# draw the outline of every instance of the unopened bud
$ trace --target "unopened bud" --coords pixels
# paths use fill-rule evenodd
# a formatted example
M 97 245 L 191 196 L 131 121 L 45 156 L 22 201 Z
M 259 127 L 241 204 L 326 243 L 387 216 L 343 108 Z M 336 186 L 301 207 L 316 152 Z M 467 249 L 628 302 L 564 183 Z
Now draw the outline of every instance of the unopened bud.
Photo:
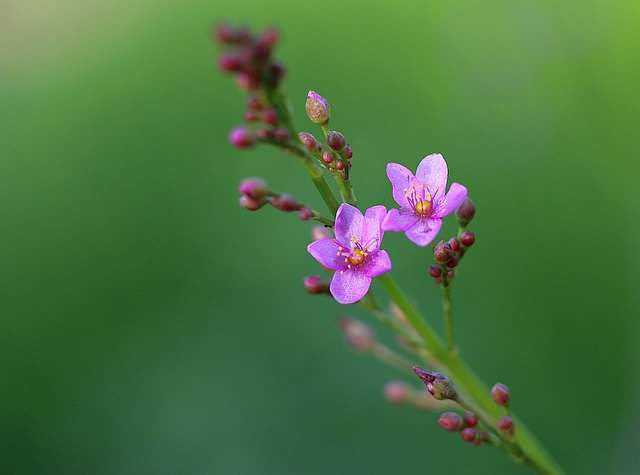
M 271 201 L 273 207 L 282 211 L 288 212 L 295 211 L 299 210 L 301 206 L 298 202 L 296 198 L 292 195 L 288 193 L 284 193 L 279 196 L 275 198 Z
M 433 372 L 429 372 L 417 366 L 413 366 L 413 370 L 424 383 L 428 391 L 434 398 L 439 400 L 450 399 L 456 400 L 457 394 L 453 383 L 449 378 L 442 374 Z
M 347 144 L 345 151 L 345 156 L 347 160 L 350 160 L 352 158 L 353 154 L 353 152 L 350 146 L 348 145 Z
M 319 143 L 315 137 L 311 133 L 305 132 L 300 132 L 298 135 L 300 141 L 303 145 L 305 149 L 309 152 L 314 154 L 317 153 Z
M 260 83 L 260 77 L 256 72 L 252 71 L 244 71 L 237 74 L 236 79 L 238 86 L 242 89 L 246 91 L 253 91 L 259 87 Z
M 450 244 L 443 241 L 441 241 L 434 247 L 434 257 L 435 261 L 442 264 L 447 263 L 452 256 L 453 256 L 453 252 L 451 248 Z
M 475 427 L 478 423 L 478 419 L 477 415 L 469 411 L 465 411 L 463 418 L 464 422 L 467 427 Z
M 322 159 L 324 163 L 329 164 L 330 164 L 334 161 L 334 157 L 332 153 L 328 151 L 324 151 L 322 155 Z
M 241 71 L 244 67 L 244 63 L 241 57 L 235 54 L 221 54 L 218 59 L 218 66 L 221 71 L 229 73 L 233 73 Z
M 258 120 L 258 114 L 254 111 L 246 111 L 244 115 L 244 120 L 249 123 L 254 122 Z
M 267 185 L 262 179 L 255 177 L 250 177 L 252 178 L 247 178 L 241 181 L 238 189 L 240 193 L 248 196 L 256 200 L 261 200 L 266 194 L 269 190 Z
M 263 206 L 263 202 L 258 200 L 254 199 L 247 195 L 242 195 L 239 199 L 239 204 L 244 208 L 250 211 L 255 211 L 259 209 Z
M 450 238 L 448 242 L 451 247 L 452 251 L 457 252 L 460 250 L 460 243 L 457 238 L 453 237 L 451 238 Z
M 456 413 L 452 412 L 444 412 L 438 419 L 438 424 L 446 430 L 449 431 L 454 432 L 458 431 L 463 428 L 464 424 L 462 417 Z
M 286 128 L 281 127 L 274 130 L 273 134 L 275 139 L 281 142 L 285 142 L 289 140 L 290 136 L 290 131 Z
M 335 131 L 331 131 L 327 136 L 327 145 L 335 151 L 339 152 L 343 150 L 346 144 L 344 136 L 339 132 Z
M 254 133 L 250 130 L 242 127 L 239 127 L 232 130 L 229 135 L 229 140 L 232 145 L 237 148 L 248 148 L 254 145 L 256 141 L 256 137 Z
M 457 257 L 451 257 L 447 262 L 447 267 L 450 268 L 455 268 L 457 265 L 459 261 Z
M 321 277 L 317 276 L 310 276 L 303 279 L 303 283 L 306 291 L 311 294 L 319 294 L 328 292 L 328 288 L 327 284 L 322 281 Z
M 320 125 L 325 125 L 329 123 L 331 107 L 325 98 L 313 91 L 309 91 L 305 107 L 308 116 L 313 123 Z
M 457 210 L 456 215 L 460 224 L 465 227 L 469 222 L 471 222 L 475 214 L 475 206 L 472 200 L 467 196 Z
M 408 401 L 410 396 L 410 391 L 409 387 L 405 382 L 401 381 L 390 381 L 385 384 L 384 391 L 385 396 L 387 400 L 391 402 L 396 404 L 400 404 Z
M 262 120 L 266 123 L 274 126 L 278 124 L 278 116 L 277 112 L 273 109 L 267 109 L 262 112 Z
M 505 385 L 501 383 L 497 383 L 492 387 L 491 394 L 492 398 L 496 404 L 503 406 L 508 406 L 510 399 L 510 393 L 509 388 Z
M 348 317 L 344 317 L 339 320 L 340 326 L 342 329 L 347 342 L 353 349 L 360 351 L 368 351 L 374 348 L 376 344 L 375 336 L 372 331 L 367 325 L 355 319 Z
M 514 423 L 512 418 L 508 416 L 504 416 L 499 419 L 497 423 L 497 427 L 502 431 L 509 434 L 513 434 L 514 428 Z
M 338 170 L 343 170 L 345 167 L 344 161 L 339 159 L 335 161 L 335 168 Z
M 315 241 L 332 238 L 332 234 L 330 230 L 323 226 L 317 225 L 312 228 L 312 240 Z
M 264 45 L 269 48 L 273 48 L 279 39 L 279 33 L 277 29 L 274 28 L 270 28 L 263 32 L 259 39 L 260 43 Z
M 307 221 L 311 219 L 315 216 L 315 213 L 310 209 L 306 207 L 302 207 L 299 212 L 299 216 L 302 221 Z
M 247 108 L 251 111 L 257 111 L 262 110 L 263 106 L 262 102 L 261 101 L 257 96 L 249 96 L 247 100 Z
M 472 246 L 474 244 L 475 240 L 475 236 L 473 232 L 469 231 L 465 231 L 461 236 L 461 242 L 463 246 L 468 247 Z
M 442 272 L 442 270 L 440 266 L 438 265 L 431 265 L 429 268 L 429 273 L 431 277 L 436 278 L 440 277 Z

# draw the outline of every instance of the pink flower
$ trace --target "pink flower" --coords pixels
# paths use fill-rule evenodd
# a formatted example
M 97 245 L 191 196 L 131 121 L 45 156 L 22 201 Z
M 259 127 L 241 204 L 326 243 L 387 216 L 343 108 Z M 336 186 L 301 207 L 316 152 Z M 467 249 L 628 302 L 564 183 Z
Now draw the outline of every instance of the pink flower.
M 388 253 L 379 249 L 384 233 L 381 227 L 381 223 L 385 216 L 387 209 L 383 206 L 376 206 L 368 209 L 364 216 L 357 208 L 345 203 L 338 208 L 335 221 L 335 239 L 328 238 L 315 241 L 308 246 L 307 250 L 318 262 L 328 269 L 336 271 L 330 285 L 330 292 L 339 303 L 348 304 L 356 302 L 365 296 L 368 291 L 373 278 L 389 271 L 392 267 Z
M 447 165 L 441 154 L 433 154 L 424 158 L 418 166 L 415 176 L 405 167 L 396 163 L 388 163 L 387 168 L 387 174 L 392 184 L 394 200 L 400 205 L 402 209 L 391 209 L 382 222 L 382 230 L 389 231 L 404 232 L 408 239 L 420 246 L 426 246 L 434 240 L 442 225 L 442 218 L 454 212 L 460 205 L 467 194 L 467 189 L 459 183 L 452 183 L 449 192 L 445 195 L 448 174 Z

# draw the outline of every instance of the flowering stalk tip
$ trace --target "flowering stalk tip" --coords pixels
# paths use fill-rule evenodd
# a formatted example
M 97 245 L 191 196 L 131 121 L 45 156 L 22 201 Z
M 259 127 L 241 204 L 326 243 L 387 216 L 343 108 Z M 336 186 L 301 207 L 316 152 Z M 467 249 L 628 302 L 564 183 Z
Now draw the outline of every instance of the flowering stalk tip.
M 305 107 L 308 117 L 314 123 L 323 126 L 327 125 L 329 121 L 331 113 L 331 107 L 325 98 L 313 91 L 309 91 L 307 98 Z

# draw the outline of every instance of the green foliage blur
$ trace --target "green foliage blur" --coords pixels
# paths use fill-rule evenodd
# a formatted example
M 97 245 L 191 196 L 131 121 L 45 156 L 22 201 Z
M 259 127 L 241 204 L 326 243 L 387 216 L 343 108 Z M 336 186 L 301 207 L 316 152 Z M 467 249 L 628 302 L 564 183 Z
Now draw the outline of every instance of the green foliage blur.
M 231 79 L 216 71 L 208 27 L 217 20 L 280 28 L 284 39 L 277 53 L 290 70 L 285 86 L 294 106 L 298 128 L 316 131 L 303 114 L 306 91 L 313 88 L 330 100 L 335 125 L 354 147 L 352 179 L 361 205 L 393 204 L 384 164 L 393 160 L 413 169 L 427 153 L 440 152 L 448 159 L 451 179 L 466 184 L 477 205 L 476 244 L 463 263 L 453 289 L 456 328 L 463 354 L 487 383 L 502 381 L 511 386 L 513 407 L 570 474 L 636 473 L 640 387 L 638 304 L 638 183 L 640 51 L 639 4 L 633 1 L 541 2 L 488 1 L 325 2 L 188 0 L 168 2 L 134 1 L 6 0 L 0 4 L 0 259 L 0 474 L 389 474 L 394 473 L 529 474 L 492 448 L 473 448 L 436 426 L 436 415 L 388 405 L 382 394 L 383 384 L 397 373 L 347 349 L 335 323 L 338 315 L 363 313 L 302 292 L 301 278 L 322 271 L 305 250 L 310 237 L 308 223 L 270 209 L 251 214 L 237 207 L 237 181 L 253 174 L 321 209 L 325 209 L 297 162 L 271 148 L 239 152 L 227 144 L 227 132 L 241 121 L 245 100 Z M 384 246 L 393 258 L 395 278 L 410 292 L 435 326 L 441 328 L 439 290 L 426 275 L 429 256 L 400 235 L 388 233 Z M 448 222 L 443 238 L 455 228 Z

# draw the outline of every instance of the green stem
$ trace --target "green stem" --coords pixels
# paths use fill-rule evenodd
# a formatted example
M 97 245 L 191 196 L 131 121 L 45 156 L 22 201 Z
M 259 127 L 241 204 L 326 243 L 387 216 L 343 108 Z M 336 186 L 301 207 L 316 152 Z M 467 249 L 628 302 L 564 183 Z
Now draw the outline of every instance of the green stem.
M 450 292 L 450 285 L 448 285 L 448 282 L 443 282 L 442 289 L 442 302 L 444 317 L 445 328 L 445 332 L 447 340 L 447 347 L 449 352 L 453 352 L 455 349 L 454 326 L 453 323 L 452 308 Z
M 490 420 L 491 426 L 495 426 L 496 421 L 502 414 L 501 408 L 495 404 L 491 398 L 489 389 L 485 385 L 471 370 L 458 353 L 452 353 L 447 350 L 439 337 L 433 329 L 423 318 L 406 295 L 395 282 L 388 272 L 378 278 L 390 298 L 404 313 L 418 334 L 424 341 L 426 349 L 442 369 L 448 373 L 455 382 L 461 393 L 465 395 L 485 412 Z M 531 465 L 540 473 L 551 475 L 562 475 L 562 471 L 520 420 L 514 419 L 517 429 L 514 439 L 529 460 Z
M 354 193 L 350 180 L 342 177 L 337 174 L 335 175 L 336 181 L 341 195 L 344 201 L 357 207 L 357 200 Z

